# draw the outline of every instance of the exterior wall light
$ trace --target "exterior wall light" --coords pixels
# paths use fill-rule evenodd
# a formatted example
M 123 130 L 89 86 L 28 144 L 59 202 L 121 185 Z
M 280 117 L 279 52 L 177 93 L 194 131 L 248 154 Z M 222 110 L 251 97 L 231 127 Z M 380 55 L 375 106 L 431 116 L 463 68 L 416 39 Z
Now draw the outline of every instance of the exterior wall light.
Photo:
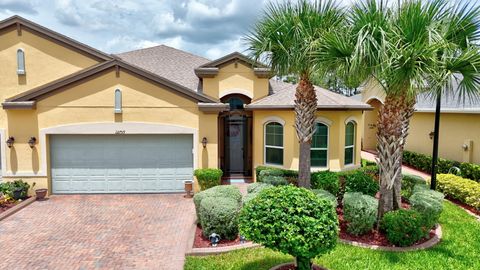
M 211 243 L 212 247 L 216 247 L 218 244 L 220 240 L 220 235 L 216 234 L 217 233 L 212 233 L 209 237 L 209 239 Z
M 28 142 L 28 143 L 30 147 L 30 148 L 34 148 L 35 145 L 37 141 L 36 137 L 31 136 Z
M 203 137 L 201 143 L 202 141 L 203 148 L 206 148 L 208 141 L 206 137 Z
M 432 140 L 434 135 L 434 131 L 431 131 L 429 134 L 429 138 Z
M 243 244 L 247 241 L 246 240 L 245 236 L 241 235 L 240 236 L 240 243 Z
M 6 143 L 9 149 L 10 148 L 13 146 L 15 140 L 13 136 L 10 136 L 6 141 Z

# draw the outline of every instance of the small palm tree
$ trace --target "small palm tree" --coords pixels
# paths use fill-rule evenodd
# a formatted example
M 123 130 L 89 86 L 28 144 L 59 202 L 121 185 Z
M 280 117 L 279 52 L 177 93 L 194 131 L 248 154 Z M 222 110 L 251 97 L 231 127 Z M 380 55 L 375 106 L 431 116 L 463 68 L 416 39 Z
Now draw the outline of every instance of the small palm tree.
M 312 81 L 312 76 L 318 69 L 313 56 L 315 48 L 312 44 L 319 42 L 324 34 L 337 28 L 344 20 L 343 13 L 333 1 L 310 1 L 302 0 L 294 4 L 288 2 L 272 3 L 268 5 L 262 18 L 256 23 L 251 32 L 246 38 L 252 57 L 258 60 L 268 53 L 266 60 L 276 74 L 280 76 L 289 75 L 295 75 L 299 81 L 296 89 L 295 100 L 295 127 L 300 146 L 299 167 L 299 186 L 310 188 L 310 162 L 311 140 L 314 133 L 315 114 L 317 109 L 317 97 Z
M 476 44 L 480 37 L 478 24 L 479 18 L 478 9 L 458 4 L 448 7 L 448 2 L 443 0 L 433 0 L 429 1 L 411 0 L 399 1 L 397 6 L 388 6 L 385 0 L 367 0 L 355 3 L 349 12 L 348 24 L 340 33 L 328 35 L 320 45 L 324 47 L 315 54 L 321 63 L 330 58 L 331 68 L 337 67 L 343 76 L 374 80 L 384 91 L 386 96 L 383 107 L 379 110 L 377 140 L 378 160 L 380 172 L 380 189 L 379 218 L 385 213 L 401 206 L 401 199 L 400 195 L 402 174 L 401 167 L 403 151 L 407 139 L 410 120 L 413 114 L 417 95 L 423 93 L 435 94 L 447 90 L 451 90 L 453 81 L 457 79 L 460 89 L 456 94 L 472 97 L 478 96 L 480 79 L 480 55 Z

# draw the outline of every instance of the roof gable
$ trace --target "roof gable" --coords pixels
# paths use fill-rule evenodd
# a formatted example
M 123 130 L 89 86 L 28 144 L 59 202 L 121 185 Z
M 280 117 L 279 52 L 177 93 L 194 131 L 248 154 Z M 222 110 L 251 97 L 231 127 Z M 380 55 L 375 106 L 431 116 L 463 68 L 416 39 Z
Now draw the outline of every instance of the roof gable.
M 195 92 L 185 87 L 145 70 L 131 65 L 119 59 L 113 59 L 93 66 L 62 78 L 7 99 L 4 103 L 2 103 L 4 109 L 35 108 L 35 104 L 37 100 L 54 94 L 58 91 L 66 89 L 70 86 L 98 77 L 108 71 L 116 70 L 117 74 L 121 71 L 140 77 L 155 84 L 157 84 L 169 90 L 187 98 L 189 98 L 199 102 L 209 103 L 217 101 Z
M 214 77 L 217 75 L 220 68 L 233 62 L 241 62 L 253 68 L 255 74 L 260 78 L 268 78 L 272 77 L 272 75 L 269 68 L 263 64 L 259 62 L 255 61 L 244 55 L 238 52 L 234 52 L 213 61 L 204 64 L 196 68 L 195 69 L 195 73 L 198 77 L 203 78 L 209 78 Z
M 63 46 L 78 52 L 89 57 L 99 61 L 104 61 L 114 59 L 111 55 L 107 54 L 89 46 L 56 32 L 37 24 L 22 17 L 15 15 L 0 22 L 0 32 L 7 30 L 16 29 L 18 34 L 21 35 L 22 31 L 26 30 L 59 44 Z

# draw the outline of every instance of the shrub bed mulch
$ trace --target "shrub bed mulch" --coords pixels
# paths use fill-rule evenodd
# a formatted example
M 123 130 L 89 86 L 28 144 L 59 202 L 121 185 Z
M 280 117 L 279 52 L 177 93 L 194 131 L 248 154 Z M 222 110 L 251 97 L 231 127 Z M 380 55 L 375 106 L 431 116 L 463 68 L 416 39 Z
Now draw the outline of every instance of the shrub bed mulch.
M 291 263 L 289 264 L 282 265 L 278 267 L 274 267 L 273 269 L 278 270 L 296 270 L 295 264 Z M 312 270 L 328 270 L 325 268 L 321 267 L 317 265 L 313 265 Z
M 20 202 L 18 201 L 14 201 L 16 202 L 4 202 L 0 203 L 0 213 L 4 212 L 11 208 L 15 206 Z
M 448 196 L 445 198 L 447 199 L 458 206 L 467 210 L 468 210 L 474 214 L 478 216 L 480 216 L 480 210 L 475 208 L 475 207 L 468 205 L 455 199 Z
M 210 240 L 206 238 L 203 236 L 203 232 L 199 224 L 196 227 L 194 241 L 193 247 L 196 248 L 207 248 L 212 247 Z M 238 245 L 242 243 L 240 243 L 240 239 L 238 236 L 235 240 L 231 240 L 221 239 L 220 240 L 216 247 L 221 247 Z
M 347 225 L 348 223 L 344 220 L 343 215 L 343 210 L 340 204 L 336 210 L 338 215 L 340 228 L 339 238 L 345 240 L 357 242 L 369 245 L 373 245 L 387 247 L 393 247 L 396 245 L 391 244 L 388 240 L 385 234 L 375 228 L 368 233 L 363 235 L 357 236 L 350 234 L 347 230 Z M 428 241 L 428 240 L 432 238 L 436 235 L 434 227 L 429 233 L 429 237 L 425 237 L 421 239 L 413 245 L 418 245 Z M 407 209 L 411 208 L 407 202 L 402 199 L 402 208 Z

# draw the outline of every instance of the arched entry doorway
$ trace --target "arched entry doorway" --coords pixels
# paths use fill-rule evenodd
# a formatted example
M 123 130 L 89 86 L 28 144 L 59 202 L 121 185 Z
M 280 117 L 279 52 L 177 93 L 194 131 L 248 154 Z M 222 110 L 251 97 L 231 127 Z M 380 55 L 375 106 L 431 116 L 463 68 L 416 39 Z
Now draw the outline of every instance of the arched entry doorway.
M 225 177 L 234 178 L 248 178 L 252 176 L 252 112 L 244 110 L 244 105 L 251 102 L 250 98 L 240 94 L 231 94 L 221 98 L 222 103 L 229 104 L 229 111 L 223 112 L 219 115 L 219 147 L 220 165 Z
M 377 141 L 376 135 L 377 131 L 377 123 L 379 110 L 382 105 L 382 102 L 376 98 L 373 98 L 365 102 L 374 108 L 372 111 L 364 111 L 364 128 L 363 133 L 362 150 L 371 151 L 376 151 Z

